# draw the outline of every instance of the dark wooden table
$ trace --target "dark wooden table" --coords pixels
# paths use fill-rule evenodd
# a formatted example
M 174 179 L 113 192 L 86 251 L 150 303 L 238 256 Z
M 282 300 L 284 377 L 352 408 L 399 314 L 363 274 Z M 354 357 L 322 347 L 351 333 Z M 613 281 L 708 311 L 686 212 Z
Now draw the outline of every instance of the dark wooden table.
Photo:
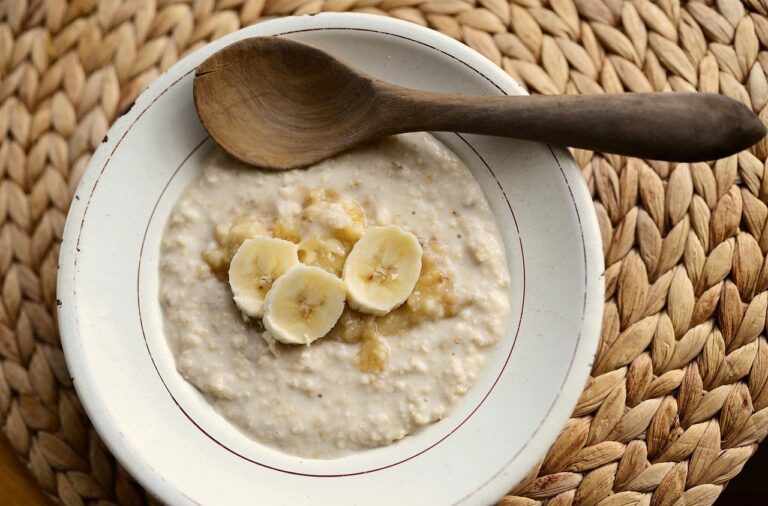
M 13 451 L 4 435 L 0 434 L 0 502 L 4 506 L 28 506 L 47 505 L 51 504 L 41 491 L 32 477 Z

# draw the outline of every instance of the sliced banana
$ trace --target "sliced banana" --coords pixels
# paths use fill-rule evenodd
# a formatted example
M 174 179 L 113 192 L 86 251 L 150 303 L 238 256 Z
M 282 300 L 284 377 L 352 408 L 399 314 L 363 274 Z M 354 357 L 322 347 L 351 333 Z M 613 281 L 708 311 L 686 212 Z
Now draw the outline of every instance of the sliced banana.
M 411 293 L 419 277 L 421 269 L 422 248 L 415 235 L 396 226 L 369 227 L 362 237 L 355 244 L 346 260 L 342 275 L 347 287 L 350 306 L 359 311 L 376 315 L 383 315 L 402 304 Z
M 265 302 L 263 324 L 275 339 L 287 344 L 308 344 L 325 335 L 333 328 L 343 312 L 346 295 L 346 287 L 342 280 L 318 267 L 299 265 L 290 269 L 277 280 L 267 294 Z
M 261 317 L 266 296 L 277 279 L 292 267 L 299 264 L 296 244 L 285 240 L 266 237 L 257 237 L 244 241 L 237 250 L 231 261 L 228 272 L 230 285 L 237 307 L 244 313 L 253 317 Z

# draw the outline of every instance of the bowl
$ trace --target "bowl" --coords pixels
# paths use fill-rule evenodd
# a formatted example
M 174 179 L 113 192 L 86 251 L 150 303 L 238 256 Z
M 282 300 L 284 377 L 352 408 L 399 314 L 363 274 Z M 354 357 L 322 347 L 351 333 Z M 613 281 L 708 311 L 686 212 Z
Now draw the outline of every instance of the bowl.
M 200 174 L 202 160 L 214 147 L 195 114 L 192 92 L 194 69 L 210 54 L 245 37 L 279 35 L 313 45 L 382 80 L 416 89 L 475 94 L 520 95 L 525 93 L 512 78 L 475 51 L 435 31 L 398 20 L 362 14 L 325 14 L 275 19 L 231 33 L 181 60 L 141 93 L 134 106 L 114 124 L 95 153 L 77 189 L 65 228 L 58 279 L 59 321 L 64 351 L 77 392 L 97 431 L 123 466 L 154 495 L 170 504 L 487 504 L 504 495 L 541 459 L 567 421 L 587 379 L 598 343 L 604 292 L 602 252 L 598 227 L 589 192 L 570 154 L 560 147 L 500 138 L 450 133 L 433 133 L 468 165 L 484 192 L 501 228 L 511 279 L 512 313 L 505 334 L 475 385 L 447 417 L 392 445 L 332 460 L 301 459 L 258 444 L 222 419 L 178 373 L 163 331 L 158 296 L 159 241 L 173 204 L 185 186 Z

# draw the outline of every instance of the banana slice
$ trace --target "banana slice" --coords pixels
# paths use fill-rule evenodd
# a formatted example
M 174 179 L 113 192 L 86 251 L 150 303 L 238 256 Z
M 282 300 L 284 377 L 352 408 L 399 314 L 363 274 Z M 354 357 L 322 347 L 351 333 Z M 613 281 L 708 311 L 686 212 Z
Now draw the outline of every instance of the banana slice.
M 263 322 L 266 328 L 276 340 L 289 344 L 308 344 L 325 335 L 333 328 L 343 312 L 346 295 L 346 287 L 342 280 L 318 267 L 300 265 L 291 268 L 277 280 L 267 294 L 264 306 L 264 315 Z
M 244 313 L 253 317 L 261 317 L 263 313 L 264 300 L 275 280 L 286 272 L 290 268 L 299 264 L 296 244 L 286 240 L 264 237 L 257 237 L 243 241 L 231 261 L 228 272 L 230 285 L 237 307 Z
M 404 302 L 411 293 L 419 277 L 421 269 L 422 248 L 414 234 L 392 225 L 392 226 L 369 227 L 360 240 L 356 242 L 346 260 L 342 276 L 347 285 L 350 306 L 359 311 L 376 315 L 384 315 Z

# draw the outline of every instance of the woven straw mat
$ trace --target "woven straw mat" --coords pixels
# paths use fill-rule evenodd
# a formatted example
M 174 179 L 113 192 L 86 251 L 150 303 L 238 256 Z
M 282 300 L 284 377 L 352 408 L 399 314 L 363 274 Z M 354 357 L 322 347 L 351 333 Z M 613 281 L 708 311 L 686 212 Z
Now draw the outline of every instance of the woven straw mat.
M 44 490 L 68 505 L 105 501 L 131 505 L 152 501 L 113 459 L 91 426 L 75 394 L 62 354 L 55 318 L 55 286 L 59 243 L 72 192 L 92 153 L 113 120 L 132 103 L 139 92 L 180 57 L 218 37 L 267 16 L 350 10 L 392 16 L 437 29 L 468 44 L 501 66 L 532 92 L 545 94 L 669 91 L 719 92 L 740 101 L 768 120 L 768 0 L 661 1 L 639 0 L 194 0 L 0 0 L 0 311 L 0 423 L 14 448 Z M 752 149 L 714 163 L 668 164 L 575 150 L 575 154 L 594 199 L 606 256 L 606 301 L 601 346 L 589 382 L 568 425 L 544 459 L 500 505 L 712 505 L 728 481 L 736 476 L 768 431 L 768 343 L 765 330 L 768 301 L 768 142 L 763 141 Z

